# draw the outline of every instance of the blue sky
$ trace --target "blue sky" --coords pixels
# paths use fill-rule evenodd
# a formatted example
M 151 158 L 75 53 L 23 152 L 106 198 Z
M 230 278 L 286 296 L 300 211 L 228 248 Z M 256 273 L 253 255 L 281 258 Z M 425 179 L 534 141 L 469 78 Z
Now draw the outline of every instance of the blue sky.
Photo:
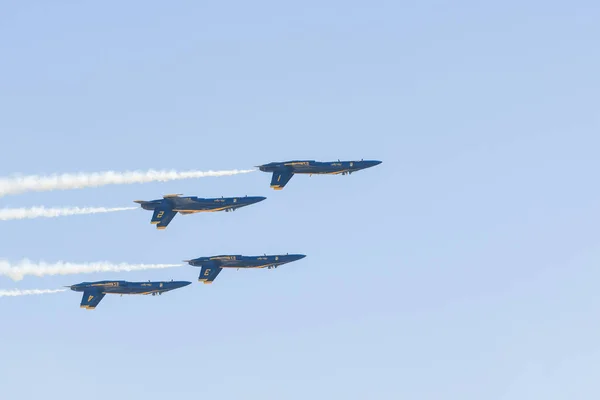
M 286 3 L 272 1 L 213 3 L 28 1 L 4 3 L 0 15 L 0 132 L 4 149 L 0 162 L 0 175 L 158 168 L 197 169 L 234 169 L 287 159 L 381 159 L 383 165 L 349 176 L 295 177 L 281 193 L 269 189 L 269 174 L 257 172 L 239 176 L 19 195 L 0 198 L 0 206 L 130 206 L 133 199 L 153 199 L 170 192 L 202 196 L 262 195 L 268 200 L 236 212 L 177 217 L 166 231 L 157 231 L 142 210 L 111 214 L 3 222 L 0 258 L 82 262 L 91 261 L 166 263 L 215 254 L 304 253 L 307 258 L 274 270 L 224 271 L 212 286 L 197 284 L 198 269 L 191 267 L 128 273 L 29 278 L 19 282 L 0 277 L 0 288 L 53 288 L 86 280 L 191 280 L 194 284 L 160 297 L 107 296 L 95 311 L 81 310 L 77 293 L 0 299 L 0 386 L 3 398 L 147 398 L 195 395 L 213 399 L 397 398 L 432 399 L 594 399 L 600 395 L 597 366 L 600 361 L 597 287 L 600 252 L 598 168 L 600 67 L 598 52 L 600 7 L 595 1 L 554 2 L 345 1 Z

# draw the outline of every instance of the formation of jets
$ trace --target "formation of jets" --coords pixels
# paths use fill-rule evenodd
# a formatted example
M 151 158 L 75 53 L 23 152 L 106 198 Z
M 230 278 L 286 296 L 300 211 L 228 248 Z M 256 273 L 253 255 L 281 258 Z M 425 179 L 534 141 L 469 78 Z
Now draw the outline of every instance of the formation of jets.
M 150 223 L 156 225 L 157 229 L 164 230 L 178 213 L 183 215 L 206 212 L 224 211 L 228 212 L 263 201 L 265 197 L 256 196 L 209 198 L 203 198 L 178 194 L 169 194 L 160 199 L 147 201 L 135 200 L 142 208 L 153 212 Z M 382 161 L 372 160 L 320 162 L 312 160 L 275 162 L 257 166 L 261 171 L 272 173 L 270 188 L 281 191 L 295 174 L 306 174 L 349 175 L 357 171 L 379 165 Z M 184 281 L 132 282 L 119 280 L 113 281 L 82 282 L 67 287 L 76 292 L 83 292 L 80 308 L 95 309 L 106 294 L 115 294 L 160 295 L 165 292 L 188 286 L 191 282 Z M 212 283 L 224 268 L 264 268 L 271 269 L 307 257 L 303 254 L 265 255 L 261 256 L 221 255 L 184 260 L 189 265 L 200 268 L 198 281 L 207 284 Z

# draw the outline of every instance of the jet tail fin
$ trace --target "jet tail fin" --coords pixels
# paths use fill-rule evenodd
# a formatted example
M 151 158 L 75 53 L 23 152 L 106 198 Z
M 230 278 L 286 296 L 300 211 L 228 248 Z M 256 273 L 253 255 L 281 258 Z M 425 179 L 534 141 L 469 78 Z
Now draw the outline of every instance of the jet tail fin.
M 206 284 L 212 284 L 212 282 L 216 279 L 217 275 L 221 272 L 222 268 L 218 267 L 202 267 L 201 273 L 198 280 L 203 283 Z
M 211 284 L 216 278 L 219 274 L 221 272 L 222 268 L 218 266 L 213 263 L 209 263 L 209 264 L 202 266 L 200 274 L 198 280 L 199 282 L 203 282 L 205 284 Z
M 81 302 L 80 307 L 85 309 L 92 310 L 96 308 L 105 295 L 105 294 L 97 290 L 85 290 L 83 294 Z
M 157 227 L 157 229 L 165 229 L 178 212 L 171 209 L 162 207 L 158 207 L 154 209 L 153 215 L 151 220 L 151 224 L 155 224 Z
M 288 169 L 276 170 L 278 171 L 273 172 L 271 183 L 271 188 L 278 190 L 282 190 L 284 187 L 294 175 L 293 171 Z

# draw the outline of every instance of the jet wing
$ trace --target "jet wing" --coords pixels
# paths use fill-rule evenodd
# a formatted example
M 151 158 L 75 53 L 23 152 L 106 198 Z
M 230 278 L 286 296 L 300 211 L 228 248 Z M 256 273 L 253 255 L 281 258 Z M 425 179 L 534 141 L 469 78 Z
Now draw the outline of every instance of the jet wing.
M 271 183 L 271 187 L 276 190 L 281 190 L 289 181 L 293 176 L 293 171 L 289 169 L 284 169 L 273 172 Z
M 151 221 L 151 224 L 156 224 L 158 229 L 165 229 L 167 226 L 175 216 L 177 212 L 170 209 L 161 207 L 157 207 L 154 211 Z
M 220 272 L 221 272 L 222 268 L 217 266 L 202 266 L 198 281 L 205 283 L 203 284 L 211 284 L 216 278 Z
M 83 294 L 80 306 L 82 308 L 91 309 L 95 309 L 96 307 L 103 298 L 105 294 L 97 290 L 85 290 Z

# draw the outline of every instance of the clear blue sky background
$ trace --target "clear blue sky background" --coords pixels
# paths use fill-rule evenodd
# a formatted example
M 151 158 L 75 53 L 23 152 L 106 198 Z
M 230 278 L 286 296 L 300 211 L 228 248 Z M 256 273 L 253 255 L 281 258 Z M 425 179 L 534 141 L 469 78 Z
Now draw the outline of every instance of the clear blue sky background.
M 23 279 L 19 283 L 0 277 L 0 288 L 52 288 L 88 280 L 112 279 L 143 280 L 182 279 L 194 284 L 160 297 L 107 296 L 95 311 L 81 310 L 79 293 L 0 299 L 0 397 L 7 399 L 203 398 L 234 399 L 596 399 L 600 396 L 599 200 L 598 177 L 600 62 L 600 7 L 596 1 L 559 2 L 401 1 L 208 2 L 108 1 L 103 2 L 13 1 L 0 6 L 0 175 L 158 168 L 229 169 L 294 158 L 324 160 L 372 158 L 385 161 L 381 166 L 349 176 L 295 177 L 281 193 L 269 189 L 270 175 L 258 172 L 240 176 L 11 196 L 0 199 L 0 206 L 130 206 L 134 199 L 155 199 L 168 192 L 204 196 L 265 195 L 267 201 L 235 212 L 176 217 L 167 230 L 157 232 L 144 211 L 1 223 L 1 258 L 11 259 L 168 263 L 213 254 L 305 253 L 308 258 L 275 270 L 224 271 L 212 286 L 197 283 L 197 268 Z

